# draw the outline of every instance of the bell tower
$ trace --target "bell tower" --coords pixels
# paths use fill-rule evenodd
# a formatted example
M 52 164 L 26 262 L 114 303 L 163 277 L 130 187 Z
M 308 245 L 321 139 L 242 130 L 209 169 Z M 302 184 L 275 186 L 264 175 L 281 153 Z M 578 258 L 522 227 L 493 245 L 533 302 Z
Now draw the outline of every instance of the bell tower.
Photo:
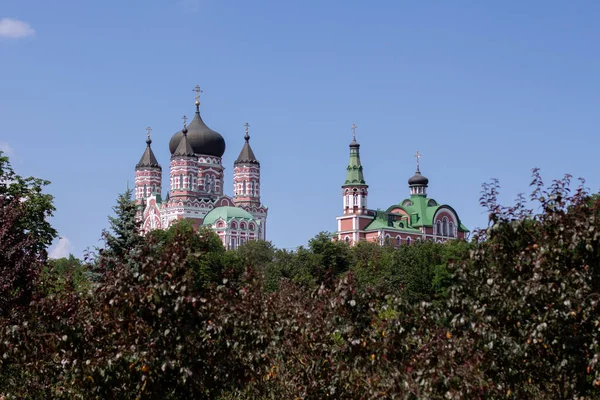
M 152 195 L 161 195 L 162 169 L 157 160 L 152 150 L 151 145 L 152 141 L 150 136 L 151 128 L 147 126 L 147 138 L 146 142 L 147 146 L 142 156 L 135 169 L 135 200 L 136 204 L 140 205 L 144 203 L 146 199 Z
M 346 169 L 346 179 L 342 187 L 343 209 L 343 215 L 337 218 L 338 222 L 338 239 L 346 241 L 349 244 L 354 244 L 362 238 L 361 232 L 371 220 L 367 215 L 368 186 L 363 175 L 363 168 L 360 158 L 360 145 L 356 140 L 356 131 L 357 127 L 354 123 L 352 126 L 353 135 L 353 139 L 349 146 L 350 152 L 350 156 L 349 163 Z
M 259 238 L 265 240 L 266 238 L 266 228 L 267 208 L 261 204 L 261 199 L 260 195 L 261 191 L 260 164 L 255 155 L 250 145 L 249 125 L 246 121 L 245 128 L 245 142 L 239 155 L 234 163 L 233 180 L 233 200 L 235 205 L 242 208 L 250 213 L 260 223 L 259 234 Z

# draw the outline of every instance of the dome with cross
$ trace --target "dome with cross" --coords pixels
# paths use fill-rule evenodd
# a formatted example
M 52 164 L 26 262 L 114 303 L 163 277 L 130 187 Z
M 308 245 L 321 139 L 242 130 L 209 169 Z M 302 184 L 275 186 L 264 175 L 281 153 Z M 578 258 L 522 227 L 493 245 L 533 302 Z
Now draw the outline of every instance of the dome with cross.
M 200 115 L 199 110 L 200 103 L 199 98 L 200 89 L 198 85 L 195 89 L 196 93 L 196 112 L 194 118 L 187 127 L 187 138 L 195 154 L 222 157 L 225 151 L 226 145 L 224 139 L 221 134 L 209 128 L 203 121 Z M 183 136 L 182 130 L 172 136 L 169 145 L 170 151 L 173 155 Z M 183 120 L 186 121 L 186 116 Z

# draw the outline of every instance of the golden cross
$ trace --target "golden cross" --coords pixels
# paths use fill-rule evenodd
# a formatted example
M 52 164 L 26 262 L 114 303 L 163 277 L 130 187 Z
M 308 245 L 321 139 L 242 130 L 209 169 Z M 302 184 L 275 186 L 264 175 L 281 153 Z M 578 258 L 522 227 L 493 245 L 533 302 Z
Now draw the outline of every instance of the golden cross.
M 195 99 L 196 102 L 199 103 L 200 93 L 202 93 L 203 92 L 200 87 L 199 85 L 196 85 L 194 89 L 192 90 L 196 92 Z
M 149 126 L 145 129 L 147 129 L 147 135 L 148 139 L 150 139 L 151 131 L 152 130 L 150 126 Z
M 186 127 L 187 120 L 187 116 L 185 114 L 182 118 L 184 122 L 184 127 Z
M 356 131 L 357 127 L 355 123 L 353 123 L 352 127 L 353 135 L 353 139 L 356 140 Z
M 417 170 L 419 170 L 419 160 L 422 155 L 420 154 L 418 150 L 417 150 L 416 154 L 413 156 L 416 158 L 417 162 Z

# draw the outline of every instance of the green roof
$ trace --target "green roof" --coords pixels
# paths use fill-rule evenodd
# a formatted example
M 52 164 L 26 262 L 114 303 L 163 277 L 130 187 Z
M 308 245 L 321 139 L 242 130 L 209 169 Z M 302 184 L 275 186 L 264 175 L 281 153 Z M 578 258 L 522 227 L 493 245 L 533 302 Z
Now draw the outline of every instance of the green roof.
M 223 207 L 218 207 L 210 211 L 205 217 L 203 221 L 203 225 L 212 225 L 220 218 L 226 221 L 233 219 L 237 219 L 254 220 L 253 216 L 248 212 L 241 208 L 229 206 L 221 206 Z
M 346 179 L 343 185 L 366 185 L 363 173 L 363 168 L 360 161 L 359 148 L 359 144 L 354 140 L 350 145 L 350 157 L 349 164 L 347 167 L 347 172 Z
M 460 221 L 458 214 L 453 208 L 447 205 L 439 205 L 436 200 L 420 195 L 412 195 L 409 199 L 405 199 L 401 202 L 388 208 L 387 212 L 389 212 L 393 209 L 398 207 L 404 209 L 410 217 L 410 226 L 414 227 L 433 226 L 433 218 L 439 208 L 443 207 L 452 210 L 458 219 L 458 230 L 465 232 L 469 231 Z

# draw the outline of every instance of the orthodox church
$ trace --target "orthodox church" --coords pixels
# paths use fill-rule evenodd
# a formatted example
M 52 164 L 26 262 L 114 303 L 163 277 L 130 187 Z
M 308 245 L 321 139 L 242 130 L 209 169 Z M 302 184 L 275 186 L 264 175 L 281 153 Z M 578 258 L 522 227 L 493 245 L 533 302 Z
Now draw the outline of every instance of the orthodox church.
M 356 125 L 353 125 L 354 137 L 349 146 L 350 150 L 350 160 L 346 170 L 346 180 L 342 186 L 343 208 L 343 215 L 337 217 L 338 228 L 335 237 L 352 245 L 362 240 L 397 246 L 409 244 L 419 240 L 432 240 L 438 242 L 444 242 L 451 239 L 467 239 L 469 231 L 461 222 L 457 213 L 450 205 L 438 203 L 435 199 L 427 197 L 427 191 L 429 180 L 420 173 L 419 160 L 421 156 L 418 151 L 415 156 L 417 160 L 416 172 L 408 181 L 408 185 L 410 197 L 388 207 L 385 211 L 369 209 L 367 201 L 368 197 L 368 186 L 365 180 L 359 152 L 360 146 L 356 139 Z
M 233 167 L 233 198 L 224 194 L 224 170 L 222 159 L 226 146 L 223 136 L 206 125 L 200 115 L 200 87 L 196 86 L 195 116 L 188 125 L 185 115 L 183 128 L 172 136 L 169 143 L 170 157 L 169 190 L 163 199 L 162 194 L 162 167 L 158 162 L 151 147 L 150 128 L 148 128 L 147 146 L 139 162 L 135 168 L 135 200 L 139 207 L 138 217 L 144 233 L 157 229 L 166 229 L 176 221 L 182 219 L 191 220 L 196 227 L 205 226 L 212 228 L 219 236 L 227 248 L 235 248 L 249 240 L 266 239 L 267 207 L 261 204 L 260 193 L 260 165 L 250 145 L 249 126 L 246 122 L 245 141 Z

